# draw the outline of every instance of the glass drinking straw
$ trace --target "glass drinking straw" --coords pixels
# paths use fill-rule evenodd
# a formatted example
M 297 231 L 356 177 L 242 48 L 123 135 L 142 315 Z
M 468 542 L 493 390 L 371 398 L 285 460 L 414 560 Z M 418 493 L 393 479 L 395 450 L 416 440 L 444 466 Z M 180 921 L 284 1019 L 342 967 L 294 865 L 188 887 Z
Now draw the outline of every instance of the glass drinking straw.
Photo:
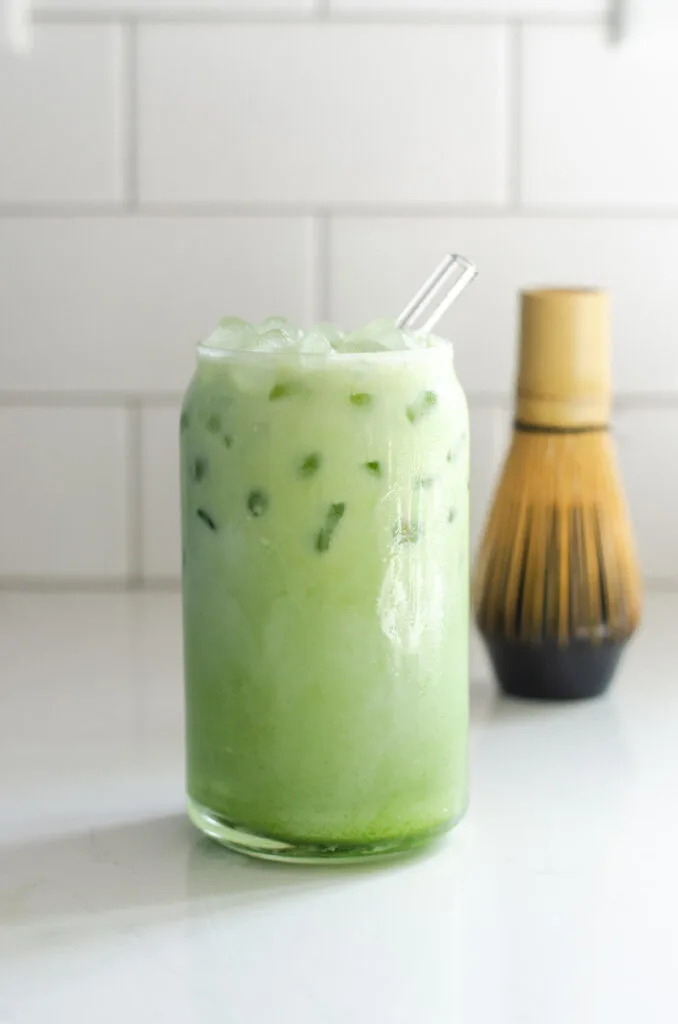
M 440 319 L 467 286 L 477 276 L 477 268 L 472 262 L 460 255 L 447 254 L 445 258 L 408 304 L 398 318 L 396 322 L 397 327 L 417 330 L 424 334 L 430 334 Z M 426 310 L 445 284 L 450 287 L 443 296 L 420 328 L 415 327 L 415 322 Z

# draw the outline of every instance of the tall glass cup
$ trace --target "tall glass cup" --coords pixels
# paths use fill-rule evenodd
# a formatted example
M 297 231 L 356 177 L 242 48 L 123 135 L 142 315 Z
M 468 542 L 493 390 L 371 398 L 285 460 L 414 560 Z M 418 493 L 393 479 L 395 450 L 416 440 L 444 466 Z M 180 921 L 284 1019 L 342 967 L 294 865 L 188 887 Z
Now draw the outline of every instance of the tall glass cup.
M 403 851 L 423 844 L 455 825 L 467 803 L 468 657 L 468 412 L 447 342 L 410 351 L 349 353 L 318 357 L 289 353 L 228 352 L 201 345 L 181 416 L 183 580 L 189 814 L 198 828 L 240 852 L 284 860 L 354 859 Z

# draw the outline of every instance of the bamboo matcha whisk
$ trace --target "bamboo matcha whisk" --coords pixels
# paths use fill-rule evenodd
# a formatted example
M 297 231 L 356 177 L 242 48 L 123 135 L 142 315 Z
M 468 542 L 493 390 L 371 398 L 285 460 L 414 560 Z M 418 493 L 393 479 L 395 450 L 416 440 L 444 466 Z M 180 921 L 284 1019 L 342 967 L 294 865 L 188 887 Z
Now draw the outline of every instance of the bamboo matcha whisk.
M 512 694 L 550 699 L 565 699 L 597 695 L 607 687 L 625 643 L 639 623 L 641 588 L 632 534 L 609 432 L 610 386 L 607 296 L 603 292 L 583 290 L 545 290 L 525 292 L 522 297 L 522 330 L 513 439 L 479 551 L 474 582 L 474 601 L 477 620 L 502 688 Z

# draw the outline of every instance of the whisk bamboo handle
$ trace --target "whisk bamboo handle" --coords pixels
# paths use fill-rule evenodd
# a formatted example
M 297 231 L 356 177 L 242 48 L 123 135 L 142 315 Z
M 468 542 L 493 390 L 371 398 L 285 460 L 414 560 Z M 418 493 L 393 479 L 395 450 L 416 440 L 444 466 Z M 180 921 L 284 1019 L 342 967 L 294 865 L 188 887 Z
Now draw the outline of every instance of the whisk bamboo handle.
M 545 289 L 524 292 L 522 298 L 522 332 L 517 386 L 516 419 L 520 424 L 566 428 L 605 426 L 609 419 L 611 400 L 608 300 L 605 292 L 583 289 Z

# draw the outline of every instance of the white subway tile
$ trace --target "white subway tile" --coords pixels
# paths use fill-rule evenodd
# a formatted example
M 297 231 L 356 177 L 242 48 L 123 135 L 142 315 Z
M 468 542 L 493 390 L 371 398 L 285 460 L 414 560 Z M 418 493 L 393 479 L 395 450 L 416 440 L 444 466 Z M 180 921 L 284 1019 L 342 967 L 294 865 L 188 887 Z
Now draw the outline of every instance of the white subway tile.
M 141 140 L 140 189 L 144 201 L 262 201 L 320 203 L 368 201 L 499 202 L 505 195 L 504 32 L 499 26 L 262 24 L 258 25 L 145 26 L 140 30 L 139 71 Z
M 62 201 L 103 202 L 120 200 L 122 193 L 122 131 L 121 30 L 114 26 L 41 25 L 36 27 L 34 49 L 26 55 L 0 51 L 0 198 L 0 202 L 57 202 Z
M 678 137 L 671 127 L 675 122 L 678 65 L 672 52 L 638 52 L 632 45 L 612 46 L 604 28 L 568 27 L 531 27 L 524 30 L 522 101 L 522 198 L 527 205 L 572 206 L 634 206 L 656 207 L 678 205 Z
M 179 426 L 180 404 L 165 408 L 146 408 L 142 414 L 142 441 L 141 454 L 142 476 L 142 510 L 143 514 L 142 533 L 143 555 L 142 566 L 143 578 L 153 580 L 179 580 L 181 572 L 180 505 L 179 482 Z
M 0 518 L 0 577 L 123 580 L 128 571 L 127 526 L 127 435 L 125 410 L 112 408 L 62 408 L 0 407 L 0 473 L 3 489 L 3 509 Z
M 618 392 L 678 392 L 678 309 L 675 298 L 675 268 L 678 264 L 678 222 L 671 220 L 489 218 L 414 218 L 336 219 L 331 230 L 330 314 L 350 326 L 383 315 L 396 315 L 447 250 L 459 251 L 477 261 L 480 276 L 441 322 L 440 330 L 453 340 L 462 383 L 470 392 L 512 392 L 517 338 L 518 289 L 547 285 L 607 287 L 611 292 L 613 316 L 613 376 Z
M 608 8 L 609 0 L 425 0 L 425 4 L 420 0 L 330 0 L 330 6 L 333 11 L 354 13 L 373 12 L 397 13 L 406 12 L 425 15 L 430 13 L 439 14 L 489 15 L 494 14 L 507 16 L 526 15 L 547 15 L 551 14 L 577 16 L 592 14 L 603 14 Z
M 511 439 L 511 417 L 507 408 L 479 408 L 470 403 L 470 438 L 471 442 L 470 479 L 471 526 L 470 533 L 472 562 L 477 552 L 493 496 Z
M 478 549 L 495 490 L 511 438 L 511 418 L 507 409 L 480 407 L 470 404 L 470 514 L 471 575 L 472 579 Z M 470 676 L 472 680 L 489 679 L 492 673 L 488 657 L 477 629 L 472 625 L 470 640 Z
M 659 409 L 620 410 L 614 418 L 614 435 L 643 571 L 649 580 L 678 582 L 678 531 L 676 527 L 678 504 L 678 409 Z
M 312 238 L 307 220 L 285 218 L 113 218 L 35 219 L 0 219 L 0 307 L 3 311 L 3 335 L 12 342 L 0 345 L 0 390 L 30 392 L 69 391 L 182 392 L 192 372 L 195 341 L 210 331 L 220 316 L 230 312 L 255 319 L 278 312 L 304 321 L 312 315 L 309 264 Z

